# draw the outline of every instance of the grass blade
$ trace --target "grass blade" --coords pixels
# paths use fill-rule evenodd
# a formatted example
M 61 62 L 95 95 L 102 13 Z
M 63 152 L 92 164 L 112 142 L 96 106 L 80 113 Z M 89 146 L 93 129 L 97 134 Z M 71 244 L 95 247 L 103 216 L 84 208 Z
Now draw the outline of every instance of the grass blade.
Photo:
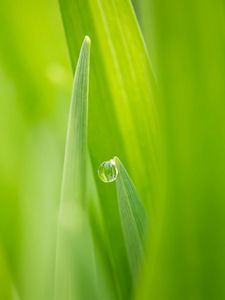
M 64 166 L 62 184 L 61 199 L 59 215 L 59 223 L 56 260 L 56 274 L 55 299 L 88 299 L 91 297 L 95 300 L 95 279 L 92 241 L 88 224 L 87 211 L 85 203 L 87 197 L 86 193 L 87 187 L 86 177 L 87 149 L 87 126 L 88 104 L 89 69 L 90 51 L 90 38 L 86 36 L 81 48 L 74 79 L 72 96 L 70 108 L 66 142 Z M 88 289 L 84 288 L 88 281 Z
M 115 156 L 114 160 L 117 167 L 119 174 L 116 183 L 118 203 L 124 238 L 128 255 L 129 262 L 133 279 L 135 279 L 137 275 L 139 265 L 142 258 L 143 258 L 144 252 L 143 245 L 144 247 L 144 239 L 146 227 L 146 213 L 141 201 L 139 199 L 137 193 L 133 184 L 126 170 L 120 160 Z
M 78 201 L 82 203 L 85 203 L 86 180 L 87 143 L 87 126 L 88 104 L 89 65 L 90 55 L 90 41 L 89 37 L 85 37 L 80 53 L 79 59 L 77 65 L 73 86 L 72 97 L 70 107 L 66 142 L 64 166 L 62 183 L 61 200 L 61 206 L 65 202 L 70 202 Z

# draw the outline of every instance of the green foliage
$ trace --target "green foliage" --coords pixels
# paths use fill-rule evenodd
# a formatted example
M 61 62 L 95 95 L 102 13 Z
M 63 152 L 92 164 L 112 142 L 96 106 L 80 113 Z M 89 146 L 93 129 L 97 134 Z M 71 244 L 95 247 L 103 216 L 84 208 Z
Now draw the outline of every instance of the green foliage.
M 225 299 L 225 254 L 224 238 L 225 214 L 224 156 L 225 146 L 224 100 L 225 40 L 225 8 L 222 0 L 209 1 L 197 0 L 132 0 L 133 8 L 130 0 L 59 0 L 59 8 L 54 0 L 32 2 L 25 0 L 18 6 L 13 0 L 3 1 L 1 2 L 0 19 L 0 194 L 0 298 L 5 300 L 98 299 L 139 299 L 169 300 L 192 299 Z M 118 174 L 109 168 L 107 176 L 118 176 L 114 182 L 106 183 L 98 179 L 97 169 L 102 162 L 117 155 L 126 167 L 117 159 Z M 92 39 L 88 115 L 87 109 L 89 42 L 84 42 L 78 64 L 79 48 L 86 34 Z M 60 191 L 68 109 L 72 84 L 74 90 L 71 105 L 65 156 L 63 182 L 60 201 Z M 151 224 L 151 229 L 142 223 L 146 217 Z M 143 245 L 142 227 L 147 227 Z M 74 84 L 71 79 L 77 69 Z

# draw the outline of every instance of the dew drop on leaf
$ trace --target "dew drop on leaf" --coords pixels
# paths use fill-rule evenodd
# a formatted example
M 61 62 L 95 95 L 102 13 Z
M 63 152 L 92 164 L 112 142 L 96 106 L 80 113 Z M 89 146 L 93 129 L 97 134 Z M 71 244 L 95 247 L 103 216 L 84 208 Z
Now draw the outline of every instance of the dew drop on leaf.
M 114 159 L 111 160 L 102 162 L 99 167 L 98 171 L 98 175 L 101 180 L 106 183 L 108 183 L 112 182 L 116 180 L 118 176 L 118 169 L 115 163 Z

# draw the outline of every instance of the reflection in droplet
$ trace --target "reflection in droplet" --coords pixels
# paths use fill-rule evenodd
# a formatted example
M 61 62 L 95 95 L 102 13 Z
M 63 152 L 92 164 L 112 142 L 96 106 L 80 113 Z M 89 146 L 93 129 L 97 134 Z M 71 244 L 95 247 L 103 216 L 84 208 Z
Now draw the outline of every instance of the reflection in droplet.
M 100 164 L 98 171 L 98 175 L 101 180 L 106 183 L 108 183 L 112 182 L 116 180 L 118 176 L 118 169 L 115 163 L 114 159 L 109 160 L 111 161 L 105 161 Z

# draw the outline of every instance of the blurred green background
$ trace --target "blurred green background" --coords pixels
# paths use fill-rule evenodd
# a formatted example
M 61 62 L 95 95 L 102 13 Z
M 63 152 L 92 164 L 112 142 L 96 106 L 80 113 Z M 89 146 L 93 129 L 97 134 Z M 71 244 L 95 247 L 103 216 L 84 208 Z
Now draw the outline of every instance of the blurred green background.
M 132 297 L 138 299 L 167 300 L 200 299 L 219 300 L 225 299 L 225 81 L 225 5 L 223 0 L 132 0 L 144 40 L 138 35 L 139 29 L 128 0 L 92 1 L 68 0 L 60 2 L 67 40 L 65 36 L 58 2 L 53 0 L 27 1 L 1 0 L 0 19 L 0 241 L 0 299 L 25 299 L 32 300 L 53 299 L 54 287 L 54 262 L 56 229 L 68 108 L 70 99 L 73 72 L 84 35 L 89 33 L 93 43 L 90 108 L 90 150 L 95 173 L 98 164 L 110 155 L 119 155 L 124 162 L 148 210 L 152 224 L 147 251 L 147 258 L 142 270 L 138 284 Z M 107 227 L 107 233 L 116 236 L 114 248 L 118 261 L 118 277 L 123 281 L 124 291 L 121 300 L 130 297 L 130 279 L 120 235 L 120 229 L 117 225 L 118 213 L 113 211 L 113 189 L 97 183 Z M 156 120 L 158 131 L 154 131 L 153 146 L 145 134 L 153 131 L 152 115 Z M 155 154 L 159 163 L 158 170 L 153 164 Z M 112 56 L 119 65 L 113 69 Z M 152 98 L 157 112 L 152 114 Z M 146 115 L 141 118 L 141 110 L 146 108 Z M 101 23 L 100 18 L 102 11 L 106 19 Z M 129 119 L 129 107 L 135 118 Z M 128 99 L 128 107 L 122 103 L 124 98 Z M 150 62 L 146 58 L 145 43 Z M 114 53 L 107 51 L 115 46 Z M 106 27 L 107 21 L 110 25 L 111 31 Z M 123 85 L 119 74 L 125 79 Z M 133 130 L 138 134 L 133 139 Z
M 0 264 L 0 299 L 12 299 L 11 292 L 23 295 L 22 299 L 51 299 L 53 294 L 53 281 L 56 220 L 59 198 L 67 116 L 72 80 L 72 73 L 69 63 L 59 8 L 56 1 L 8 1 L 2 0 L 0 14 L 0 128 L 1 141 L 0 152 Z

